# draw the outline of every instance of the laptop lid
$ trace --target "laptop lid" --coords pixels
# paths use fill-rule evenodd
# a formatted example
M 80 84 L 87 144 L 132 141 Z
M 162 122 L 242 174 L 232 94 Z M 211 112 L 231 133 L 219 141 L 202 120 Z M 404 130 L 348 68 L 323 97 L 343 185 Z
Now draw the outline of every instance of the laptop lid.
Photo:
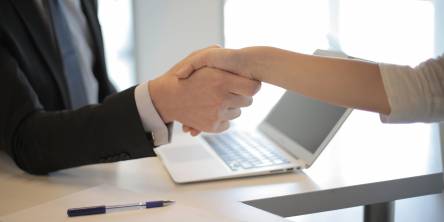
M 304 161 L 308 168 L 319 155 L 333 137 L 352 110 L 345 108 L 332 105 L 313 99 L 304 96 L 290 91 L 287 91 L 259 126 L 259 130 L 268 136 L 272 140 L 280 145 L 291 154 Z

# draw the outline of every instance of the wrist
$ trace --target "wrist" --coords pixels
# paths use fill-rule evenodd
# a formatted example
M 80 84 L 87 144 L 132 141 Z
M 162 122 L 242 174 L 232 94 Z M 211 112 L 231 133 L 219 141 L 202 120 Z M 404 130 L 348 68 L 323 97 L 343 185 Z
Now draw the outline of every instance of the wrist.
M 265 67 L 266 59 L 265 60 L 264 50 L 261 49 L 261 47 L 248 47 L 246 48 L 242 48 L 235 52 L 236 56 L 235 56 L 240 62 L 240 68 L 242 73 L 243 73 L 250 78 L 255 80 L 262 81 L 262 72 Z
M 156 110 L 164 122 L 165 123 L 170 123 L 174 121 L 174 113 L 171 111 L 175 110 L 169 105 L 170 98 L 169 100 L 169 92 L 163 89 L 169 88 L 164 84 L 166 80 L 164 76 L 161 77 L 157 78 L 148 82 L 148 87 L 149 93 L 151 97 L 152 102 Z

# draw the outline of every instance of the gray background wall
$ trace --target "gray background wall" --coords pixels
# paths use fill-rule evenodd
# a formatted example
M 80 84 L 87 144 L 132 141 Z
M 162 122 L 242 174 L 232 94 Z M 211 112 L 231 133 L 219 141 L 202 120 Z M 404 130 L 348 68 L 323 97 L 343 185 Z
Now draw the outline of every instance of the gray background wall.
M 137 81 L 140 82 L 153 78 L 164 73 L 177 62 L 191 52 L 197 49 L 205 47 L 212 44 L 223 44 L 223 0 L 134 0 L 135 49 L 136 53 L 136 69 Z

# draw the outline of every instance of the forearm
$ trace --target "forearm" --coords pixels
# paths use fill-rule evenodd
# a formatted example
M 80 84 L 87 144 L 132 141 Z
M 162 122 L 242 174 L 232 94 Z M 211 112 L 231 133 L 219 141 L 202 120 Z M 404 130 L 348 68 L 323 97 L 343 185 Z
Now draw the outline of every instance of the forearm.
M 60 110 L 61 106 L 55 109 L 54 107 L 45 109 L 40 100 L 46 94 L 38 95 L 27 76 L 22 70 L 12 55 L 0 45 L 0 100 L 4 105 L 0 111 L 0 146 L 12 157 L 19 167 L 30 173 L 37 174 L 42 174 L 61 169 L 88 164 L 117 161 L 154 155 L 152 139 L 150 134 L 146 134 L 141 123 L 134 97 L 134 88 L 109 96 L 100 104 L 85 107 L 75 110 Z
M 78 110 L 70 111 L 56 111 L 52 112 L 38 111 L 25 118 L 12 135 L 8 145 L 10 153 L 20 168 L 30 173 L 37 174 L 43 174 L 61 169 L 83 165 L 124 160 L 154 155 L 151 137 L 144 133 L 133 99 L 133 88 L 107 98 L 103 104 L 84 107 Z
M 387 99 L 379 69 L 377 64 L 361 61 L 331 58 L 307 55 L 269 47 L 252 47 L 239 50 L 241 61 L 245 68 L 242 72 L 247 73 L 257 80 L 270 83 L 323 101 L 342 106 L 357 108 L 386 114 L 390 113 L 390 108 Z

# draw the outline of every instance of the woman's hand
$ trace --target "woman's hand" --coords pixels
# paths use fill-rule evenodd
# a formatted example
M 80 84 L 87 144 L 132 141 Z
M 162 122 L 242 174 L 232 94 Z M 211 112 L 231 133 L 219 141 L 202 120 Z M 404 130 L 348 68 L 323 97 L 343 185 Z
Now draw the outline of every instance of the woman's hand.
M 177 77 L 182 79 L 187 78 L 195 71 L 201 68 L 206 67 L 214 68 L 222 70 L 251 79 L 255 79 L 248 67 L 249 64 L 247 58 L 240 52 L 242 50 L 222 48 L 213 46 L 195 52 L 191 54 L 183 65 L 181 69 L 176 72 Z
M 219 48 L 208 48 L 193 54 L 175 74 L 180 78 L 188 78 L 194 71 L 206 66 L 224 70 L 228 72 L 275 85 L 322 101 L 340 106 L 355 108 L 387 114 L 391 112 L 378 64 L 364 61 L 309 55 L 271 47 L 256 46 L 236 50 Z

